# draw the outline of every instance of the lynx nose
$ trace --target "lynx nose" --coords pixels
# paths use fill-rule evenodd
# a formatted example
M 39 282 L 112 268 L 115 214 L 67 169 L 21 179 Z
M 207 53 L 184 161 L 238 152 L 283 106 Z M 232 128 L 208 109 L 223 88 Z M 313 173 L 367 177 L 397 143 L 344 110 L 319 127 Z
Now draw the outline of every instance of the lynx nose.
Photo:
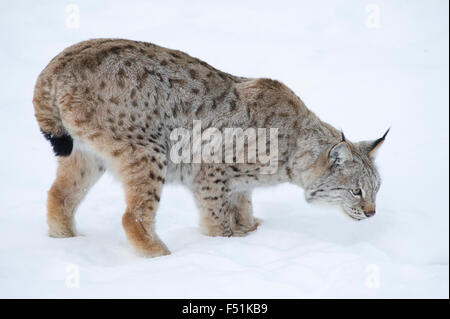
M 371 217 L 375 215 L 376 211 L 374 210 L 370 210 L 368 211 L 364 211 L 364 215 L 367 217 Z

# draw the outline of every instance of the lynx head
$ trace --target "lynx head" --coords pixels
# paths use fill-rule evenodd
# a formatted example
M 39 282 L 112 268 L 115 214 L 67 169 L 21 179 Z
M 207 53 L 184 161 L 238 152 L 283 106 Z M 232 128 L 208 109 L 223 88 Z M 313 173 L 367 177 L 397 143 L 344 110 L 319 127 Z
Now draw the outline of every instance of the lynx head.
M 347 215 L 356 220 L 361 220 L 375 215 L 376 207 L 376 196 L 379 189 L 381 180 L 374 164 L 374 157 L 376 152 L 385 140 L 388 130 L 382 137 L 374 141 L 366 141 L 353 144 L 346 140 L 342 133 L 342 141 L 334 145 L 323 151 L 317 160 L 316 167 L 315 178 L 311 185 L 306 188 L 305 193 L 306 201 L 311 202 L 326 203 L 340 206 Z

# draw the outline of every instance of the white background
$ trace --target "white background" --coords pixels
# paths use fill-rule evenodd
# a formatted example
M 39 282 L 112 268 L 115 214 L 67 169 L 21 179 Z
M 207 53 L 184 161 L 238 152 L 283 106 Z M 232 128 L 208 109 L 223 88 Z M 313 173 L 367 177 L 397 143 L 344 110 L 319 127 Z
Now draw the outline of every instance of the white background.
M 449 146 L 448 1 L 215 1 L 179 1 L 168 1 L 2 1 L 0 5 L 0 116 L 1 120 L 0 193 L 0 297 L 181 297 L 185 298 L 246 297 L 302 298 L 323 297 L 430 297 L 449 298 L 449 211 L 448 182 Z M 226 72 L 249 77 L 268 77 L 281 80 L 297 93 L 312 110 L 324 120 L 343 130 L 351 141 L 378 138 L 389 127 L 393 127 L 376 160 L 384 181 L 378 196 L 376 217 L 362 222 L 353 222 L 337 210 L 326 210 L 305 204 L 301 188 L 290 185 L 259 189 L 253 195 L 255 214 L 266 221 L 257 231 L 244 238 L 209 238 L 200 234 L 197 224 L 197 212 L 191 194 L 181 186 L 166 186 L 157 219 L 157 231 L 172 251 L 171 256 L 145 260 L 135 256 L 121 226 L 121 216 L 125 209 L 121 185 L 110 176 L 103 177 L 79 208 L 76 224 L 82 236 L 66 239 L 47 238 L 45 196 L 55 176 L 56 162 L 49 145 L 40 134 L 33 112 L 32 96 L 35 79 L 52 57 L 71 44 L 95 37 L 118 37 L 146 41 L 187 52 Z M 75 14 L 79 9 L 79 25 Z

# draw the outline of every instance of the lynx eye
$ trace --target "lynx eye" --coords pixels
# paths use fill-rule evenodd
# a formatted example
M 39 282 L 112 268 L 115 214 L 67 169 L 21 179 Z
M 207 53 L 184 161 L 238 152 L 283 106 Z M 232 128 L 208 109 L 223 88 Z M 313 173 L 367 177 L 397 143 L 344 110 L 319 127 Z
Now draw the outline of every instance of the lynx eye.
M 352 195 L 357 196 L 361 196 L 362 192 L 363 191 L 359 188 L 355 188 L 357 189 L 352 189 L 351 191 Z

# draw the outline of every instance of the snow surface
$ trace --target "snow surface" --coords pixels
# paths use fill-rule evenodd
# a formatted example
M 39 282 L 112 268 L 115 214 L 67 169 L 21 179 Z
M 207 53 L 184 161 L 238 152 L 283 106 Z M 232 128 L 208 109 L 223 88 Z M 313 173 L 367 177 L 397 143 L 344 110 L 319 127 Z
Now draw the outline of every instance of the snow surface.
M 0 297 L 66 298 L 70 297 L 233 298 L 247 297 L 302 298 L 324 297 L 383 298 L 449 297 L 449 180 L 448 1 L 322 1 L 318 2 L 252 1 L 116 1 L 32 1 L 3 0 L 0 5 L 0 115 L 1 119 L 0 198 Z M 286 184 L 256 190 L 253 197 L 255 214 L 266 221 L 258 230 L 245 238 L 211 238 L 201 235 L 197 223 L 198 216 L 191 194 L 181 186 L 168 186 L 164 189 L 156 229 L 173 253 L 169 256 L 145 260 L 134 255 L 121 226 L 121 216 L 125 208 L 121 185 L 110 176 L 103 177 L 79 208 L 76 222 L 81 236 L 67 239 L 52 239 L 47 236 L 45 195 L 54 178 L 56 162 L 49 145 L 39 133 L 31 103 L 34 83 L 39 73 L 54 55 L 75 42 L 96 37 L 119 37 L 147 41 L 188 52 L 227 72 L 250 77 L 270 77 L 284 81 L 324 120 L 343 130 L 350 140 L 378 138 L 390 125 L 392 129 L 377 159 L 383 182 L 378 198 L 376 218 L 355 223 L 336 210 L 325 210 L 306 204 L 301 188 Z M 71 2 L 81 11 L 79 28 L 69 28 L 73 20 L 67 21 Z M 380 15 L 374 27 L 373 13 Z

